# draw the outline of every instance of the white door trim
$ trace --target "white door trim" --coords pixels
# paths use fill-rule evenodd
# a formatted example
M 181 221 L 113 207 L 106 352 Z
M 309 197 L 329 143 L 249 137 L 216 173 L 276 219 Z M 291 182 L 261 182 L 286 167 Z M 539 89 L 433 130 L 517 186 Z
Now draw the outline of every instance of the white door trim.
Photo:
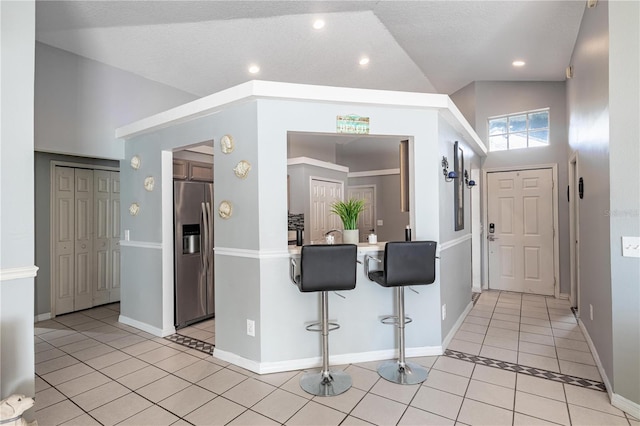
M 54 236 L 55 220 L 55 205 L 54 201 L 55 197 L 55 185 L 50 185 L 50 236 L 50 246 L 49 267 L 50 277 L 53 277 L 54 270 L 53 266 L 55 262 L 55 240 Z M 120 169 L 116 167 L 97 165 L 92 164 L 71 162 L 66 161 L 50 160 L 50 182 L 55 182 L 55 168 L 58 166 L 76 168 L 83 168 L 97 170 L 120 171 Z M 50 283 L 50 305 L 51 318 L 55 318 L 56 306 L 55 296 L 57 293 L 57 289 L 53 289 L 55 280 L 51 278 Z
M 553 243 L 554 247 L 554 297 L 559 298 L 560 283 L 559 264 L 559 240 L 558 217 L 558 179 L 557 172 L 558 168 L 557 163 L 552 163 L 548 164 L 529 165 L 506 167 L 482 168 L 482 174 L 483 178 L 482 193 L 483 210 L 482 214 L 483 218 L 483 224 L 486 224 L 488 220 L 488 190 L 487 186 L 488 178 L 488 173 L 495 172 L 502 172 L 517 171 L 539 169 L 551 169 L 553 181 L 552 192 L 553 223 L 554 229 Z M 483 289 L 488 289 L 488 270 L 489 262 L 488 249 L 488 242 L 486 238 L 483 238 L 482 246 L 483 248 Z
M 377 184 L 364 184 L 362 185 L 348 185 L 346 191 L 346 196 L 348 196 L 350 189 L 367 188 L 373 188 L 373 203 L 372 208 L 373 222 L 373 226 L 377 233 Z M 369 230 L 364 230 L 364 232 L 369 232 Z M 362 238 L 362 235 L 359 236 Z
M 569 204 L 570 258 L 570 300 L 571 306 L 579 308 L 580 299 L 579 282 L 580 284 L 579 267 L 579 240 L 579 214 L 578 201 L 576 198 L 577 180 L 580 175 L 579 170 L 579 161 L 578 152 L 574 151 L 570 156 L 568 162 Z

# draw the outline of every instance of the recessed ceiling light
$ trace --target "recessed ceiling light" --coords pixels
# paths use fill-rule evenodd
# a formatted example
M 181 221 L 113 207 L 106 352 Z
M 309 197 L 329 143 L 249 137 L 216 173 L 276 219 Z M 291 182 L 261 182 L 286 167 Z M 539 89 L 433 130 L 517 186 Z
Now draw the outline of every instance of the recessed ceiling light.
M 251 74 L 255 74 L 259 72 L 260 71 L 260 67 L 257 65 L 253 64 L 249 66 L 248 70 Z
M 324 28 L 325 24 L 325 21 L 321 19 L 316 19 L 313 24 L 313 28 L 317 30 Z
M 521 60 L 516 60 L 512 62 L 512 65 L 516 67 L 521 67 L 525 65 L 525 62 Z
M 363 57 L 359 60 L 359 64 L 363 66 L 368 64 L 370 61 L 371 60 L 367 57 Z

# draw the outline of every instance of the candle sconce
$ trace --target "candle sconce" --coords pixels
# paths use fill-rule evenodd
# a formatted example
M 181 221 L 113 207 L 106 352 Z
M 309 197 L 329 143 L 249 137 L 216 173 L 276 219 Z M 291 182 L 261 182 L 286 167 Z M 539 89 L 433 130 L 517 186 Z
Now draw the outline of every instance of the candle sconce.
M 469 178 L 469 175 L 467 170 L 465 169 L 464 173 L 464 177 L 465 185 L 470 189 L 477 185 L 476 184 L 475 180 Z
M 447 157 L 443 156 L 442 158 L 442 162 L 441 162 L 443 170 L 443 174 L 446 182 L 450 182 L 454 180 L 456 178 L 458 178 L 458 173 L 454 171 L 448 171 L 449 165 Z

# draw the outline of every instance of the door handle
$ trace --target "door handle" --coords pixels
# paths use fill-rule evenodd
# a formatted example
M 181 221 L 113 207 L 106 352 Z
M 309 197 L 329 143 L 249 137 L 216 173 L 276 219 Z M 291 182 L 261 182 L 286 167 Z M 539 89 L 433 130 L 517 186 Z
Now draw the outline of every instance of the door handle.
M 491 242 L 498 240 L 500 238 L 498 238 L 494 235 L 489 235 L 488 234 L 487 239 Z

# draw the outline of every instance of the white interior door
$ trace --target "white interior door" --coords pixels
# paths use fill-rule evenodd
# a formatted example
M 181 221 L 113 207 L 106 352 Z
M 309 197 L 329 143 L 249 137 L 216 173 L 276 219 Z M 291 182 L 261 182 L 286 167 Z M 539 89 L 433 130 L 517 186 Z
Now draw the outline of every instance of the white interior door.
M 111 191 L 110 195 L 111 203 L 110 252 L 111 264 L 111 285 L 109 302 L 113 302 L 120 301 L 120 270 L 121 266 L 120 259 L 120 227 L 120 181 L 119 172 L 110 172 L 111 186 Z
M 339 217 L 331 212 L 331 205 L 336 201 L 343 200 L 343 183 L 339 182 L 316 179 L 311 179 L 311 206 L 309 222 L 311 232 L 310 241 L 315 242 L 320 242 L 325 240 L 324 234 L 331 229 L 342 229 L 343 227 Z M 335 235 L 336 243 L 341 242 L 341 235 Z
M 93 170 L 81 169 L 75 169 L 75 176 L 75 281 L 74 310 L 79 310 L 88 308 L 93 306 L 93 290 L 94 286 L 93 237 L 94 233 L 93 224 L 93 195 L 94 191 Z
M 489 288 L 494 289 L 549 295 L 554 295 L 553 210 L 553 181 L 551 168 L 508 172 L 493 172 L 488 174 L 488 216 L 487 237 L 489 241 Z
M 375 186 L 352 186 L 348 188 L 348 194 L 347 198 L 349 199 L 356 198 L 354 199 L 365 200 L 364 209 L 359 216 L 358 221 L 359 236 L 360 242 L 366 242 L 368 238 L 368 234 L 375 231 Z
M 111 266 L 110 240 L 111 230 L 111 214 L 112 210 L 110 197 L 111 189 L 111 180 L 109 171 L 101 170 L 95 170 L 94 175 L 94 219 L 95 241 L 95 275 L 93 293 L 95 305 L 108 303 L 110 298 Z
M 54 176 L 54 200 L 55 206 L 53 212 L 54 217 L 53 224 L 54 252 L 52 270 L 53 285 L 52 289 L 55 293 L 55 316 L 74 311 L 74 273 L 75 215 L 74 201 L 75 193 L 75 169 L 66 167 L 55 167 Z

